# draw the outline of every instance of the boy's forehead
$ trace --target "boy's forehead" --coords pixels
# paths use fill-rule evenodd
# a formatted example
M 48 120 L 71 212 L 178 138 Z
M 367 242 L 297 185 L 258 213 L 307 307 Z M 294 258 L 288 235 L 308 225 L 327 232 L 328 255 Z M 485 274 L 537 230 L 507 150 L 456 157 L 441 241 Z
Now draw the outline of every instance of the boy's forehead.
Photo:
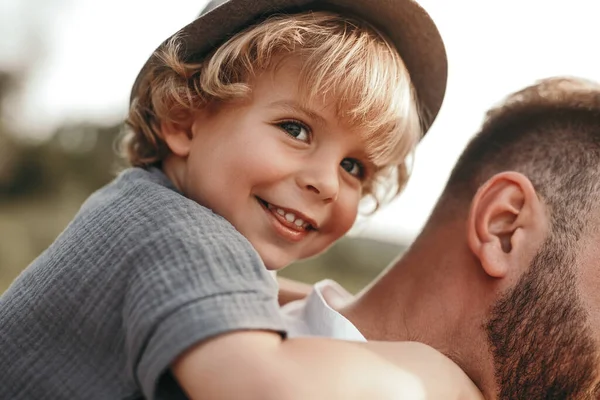
M 325 122 L 325 116 L 335 120 L 338 125 L 350 130 L 356 130 L 356 125 L 348 115 L 351 109 L 351 104 L 332 93 L 328 94 L 321 91 L 302 74 L 303 59 L 292 56 L 281 59 L 266 70 L 260 73 L 254 81 L 254 85 L 260 84 L 261 88 L 256 88 L 269 95 L 271 99 L 269 106 L 278 108 L 301 112 L 318 122 Z
M 309 89 L 306 81 L 301 78 L 301 63 L 298 59 L 290 58 L 277 63 L 260 73 L 251 81 L 251 90 L 264 98 L 264 103 L 273 108 L 287 109 L 293 111 L 299 111 L 317 119 L 322 119 L 321 114 L 332 106 L 332 102 L 323 95 L 313 95 Z

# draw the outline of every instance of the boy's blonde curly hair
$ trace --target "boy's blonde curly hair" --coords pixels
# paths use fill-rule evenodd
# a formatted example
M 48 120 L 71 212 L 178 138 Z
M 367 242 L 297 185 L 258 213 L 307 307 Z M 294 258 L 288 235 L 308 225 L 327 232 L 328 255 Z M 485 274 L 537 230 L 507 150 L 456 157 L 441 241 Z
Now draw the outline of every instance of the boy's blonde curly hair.
M 363 133 L 368 144 L 367 153 L 377 169 L 373 179 L 365 183 L 364 193 L 372 195 L 378 205 L 384 198 L 389 199 L 401 191 L 409 176 L 409 159 L 422 135 L 422 129 L 415 95 L 408 72 L 400 56 L 387 38 L 366 22 L 326 11 L 318 11 L 287 15 L 275 15 L 238 33 L 198 63 L 185 63 L 180 56 L 181 38 L 175 37 L 167 42 L 158 50 L 156 61 L 148 72 L 147 87 L 132 99 L 126 123 L 130 128 L 120 143 L 120 149 L 131 165 L 143 167 L 159 164 L 170 153 L 161 135 L 161 122 L 167 120 L 178 122 L 194 111 L 215 102 L 224 102 L 248 96 L 252 91 L 251 78 L 289 57 L 299 57 L 303 62 L 298 82 L 307 82 L 300 90 L 306 102 L 321 96 L 334 99 L 338 117 L 351 127 Z

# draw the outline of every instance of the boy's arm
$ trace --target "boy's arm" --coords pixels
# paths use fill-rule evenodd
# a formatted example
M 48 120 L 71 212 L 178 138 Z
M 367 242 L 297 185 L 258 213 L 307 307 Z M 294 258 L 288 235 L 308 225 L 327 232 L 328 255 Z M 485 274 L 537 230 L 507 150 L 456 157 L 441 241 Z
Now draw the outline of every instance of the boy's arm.
M 282 306 L 292 301 L 299 300 L 305 298 L 309 294 L 312 289 L 311 285 L 301 282 L 277 276 L 277 281 L 279 286 L 278 301 L 281 307 Z
M 233 399 L 282 400 L 309 399 L 411 399 L 481 399 L 480 394 L 456 365 L 439 353 L 425 345 L 410 343 L 358 343 L 316 338 L 282 340 L 279 335 L 269 332 L 247 331 L 222 335 L 195 346 L 178 359 L 172 367 L 175 377 L 192 400 Z
M 452 360 L 437 350 L 425 344 L 417 342 L 380 342 L 373 341 L 366 343 L 360 343 L 394 364 L 418 377 L 427 391 L 426 399 L 450 399 L 473 400 L 484 400 L 484 396 L 465 372 Z
M 285 325 L 276 301 L 277 286 L 250 244 L 232 227 L 210 214 L 196 220 L 173 223 L 154 222 L 155 229 L 142 239 L 134 235 L 126 242 L 130 249 L 122 261 L 128 272 L 122 311 L 125 350 L 130 370 L 146 397 L 154 399 L 157 393 L 173 390 L 164 374 L 170 367 L 181 387 L 194 399 L 257 399 L 382 398 L 404 398 L 393 395 L 415 389 L 415 380 L 404 371 L 392 368 L 392 363 L 357 344 L 321 339 L 295 339 L 282 341 L 280 333 L 285 332 Z M 198 216 L 201 212 L 186 212 L 185 216 Z M 161 210 L 173 202 L 161 203 Z

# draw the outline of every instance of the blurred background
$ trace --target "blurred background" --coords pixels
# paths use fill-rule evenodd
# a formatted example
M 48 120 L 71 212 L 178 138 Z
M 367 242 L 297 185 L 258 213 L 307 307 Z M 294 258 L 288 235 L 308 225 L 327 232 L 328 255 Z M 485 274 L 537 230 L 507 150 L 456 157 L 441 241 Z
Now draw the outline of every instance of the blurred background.
M 137 0 L 1 0 L 0 5 L 0 293 L 61 232 L 89 194 L 110 180 L 119 166 L 113 148 L 114 139 L 121 131 L 128 104 L 129 91 L 137 73 L 149 55 L 162 40 L 193 19 L 207 1 L 200 0 L 143 1 Z M 324 255 L 288 268 L 282 275 L 310 282 L 329 277 L 337 280 L 353 292 L 361 288 L 409 245 L 425 221 L 443 187 L 454 162 L 482 120 L 485 110 L 511 92 L 542 78 L 554 75 L 574 75 L 600 80 L 600 56 L 597 51 L 600 28 L 597 17 L 600 6 L 588 0 L 557 1 L 549 0 L 420 0 L 438 25 L 447 46 L 450 69 L 446 100 L 436 123 L 418 148 L 413 175 L 406 190 L 398 199 L 370 218 L 360 218 L 350 235 Z

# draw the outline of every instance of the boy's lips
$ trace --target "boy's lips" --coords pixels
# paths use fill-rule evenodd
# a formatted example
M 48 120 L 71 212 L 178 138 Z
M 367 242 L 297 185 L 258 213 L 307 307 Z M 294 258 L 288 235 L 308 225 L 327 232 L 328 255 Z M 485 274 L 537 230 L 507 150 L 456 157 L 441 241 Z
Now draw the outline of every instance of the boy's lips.
M 258 197 L 256 197 L 262 207 L 270 217 L 276 231 L 287 239 L 293 241 L 300 241 L 311 231 L 316 230 L 316 223 L 311 219 L 300 213 L 295 210 L 283 208 L 269 203 Z
M 297 229 L 300 228 L 307 230 L 318 230 L 318 225 L 314 220 L 298 211 L 291 209 L 278 206 L 274 204 L 270 203 L 259 197 L 256 197 L 262 205 L 271 211 L 275 212 L 278 216 L 283 218 L 284 222 L 295 225 L 289 227 Z

